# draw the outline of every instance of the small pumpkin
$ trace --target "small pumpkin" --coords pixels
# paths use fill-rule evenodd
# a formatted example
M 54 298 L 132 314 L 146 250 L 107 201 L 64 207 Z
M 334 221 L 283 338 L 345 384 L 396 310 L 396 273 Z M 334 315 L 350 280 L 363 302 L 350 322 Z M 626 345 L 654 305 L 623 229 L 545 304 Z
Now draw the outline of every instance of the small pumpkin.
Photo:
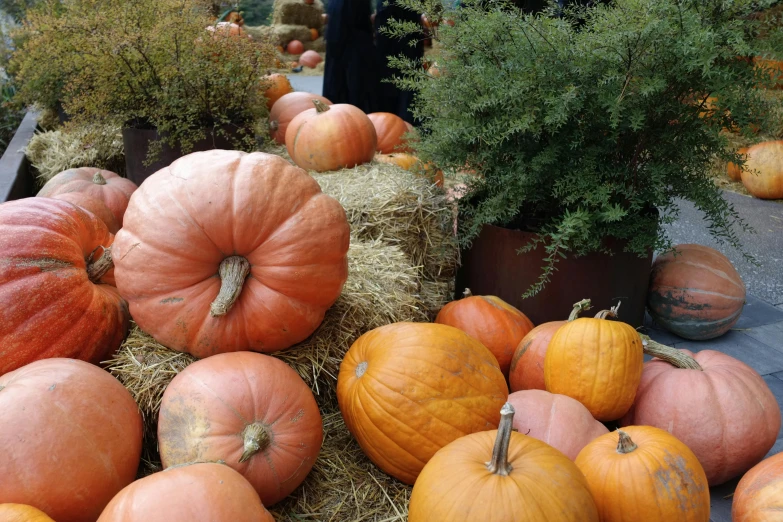
M 292 40 L 287 44 L 286 48 L 288 53 L 294 55 L 301 55 L 304 51 L 304 46 L 302 42 L 298 40 Z
M 741 174 L 742 170 L 739 165 L 732 162 L 728 162 L 727 167 L 727 173 L 729 178 L 733 181 L 741 181 Z M 738 153 L 743 155 L 747 153 L 748 147 L 743 147 L 738 149 Z
M 152 474 L 136 481 L 126 487 L 114 497 L 98 518 L 98 522 L 215 522 L 219 521 L 244 522 L 274 522 L 272 515 L 267 511 L 253 487 L 237 472 L 225 465 L 217 463 L 194 463 Z
M 317 65 L 323 61 L 323 59 L 320 54 L 312 50 L 308 50 L 301 54 L 299 59 L 299 63 L 304 66 L 311 68 L 315 68 Z
M 272 107 L 269 116 L 271 137 L 279 144 L 285 145 L 285 134 L 290 123 L 295 116 L 304 111 L 313 108 L 313 100 L 317 99 L 322 103 L 326 105 L 332 105 L 332 102 L 322 96 L 304 92 L 291 92 L 278 99 Z
M 377 137 L 377 150 L 382 154 L 390 154 L 394 152 L 412 152 L 406 142 L 403 136 L 414 128 L 398 116 L 394 114 L 386 112 L 379 112 L 377 113 L 371 113 L 367 115 L 371 121 L 375 129 Z
M 239 24 L 229 21 L 221 21 L 213 25 L 207 26 L 207 30 L 214 33 L 214 37 L 226 37 L 247 36 L 246 32 Z
M 620 430 L 598 437 L 582 449 L 575 462 L 586 478 L 599 512 L 601 522 L 636 522 L 642 520 L 689 522 L 710 522 L 710 495 L 706 476 L 697 458 L 686 445 L 664 430 L 647 426 L 629 426 Z
M 305 169 L 321 172 L 353 167 L 371 161 L 374 157 L 377 140 L 375 130 L 371 121 L 361 109 L 349 104 L 336 104 L 328 106 L 314 98 L 313 103 L 315 108 L 306 110 L 300 113 L 291 121 L 286 132 L 285 143 L 290 157 L 297 165 Z
M 0 498 L 4 502 L 27 504 L 36 507 L 58 522 L 93 522 L 114 495 L 134 480 L 140 460 L 142 440 L 142 420 L 136 403 L 128 391 L 109 373 L 94 365 L 75 359 L 53 358 L 34 362 L 0 377 L 0 478 Z
M 0 204 L 0 295 L 0 375 L 40 359 L 62 357 L 82 359 L 96 364 L 106 359 L 119 347 L 127 332 L 130 318 L 127 305 L 114 286 L 111 251 L 112 237 L 104 223 L 94 215 L 70 203 L 53 198 L 35 197 Z
M 515 417 L 513 426 L 519 432 L 542 441 L 560 451 L 569 459 L 574 460 L 583 447 L 596 438 L 609 432 L 604 425 L 593 418 L 589 411 L 579 402 L 569 397 L 536 389 L 532 389 L 511 393 L 507 401 L 520 413 Z
M 496 296 L 473 296 L 469 289 L 465 289 L 463 299 L 446 304 L 437 315 L 435 322 L 458 328 L 481 342 L 496 358 L 500 368 L 504 375 L 508 373 L 514 351 L 523 337 L 533 329 L 533 323 L 520 311 Z
M 338 403 L 347 427 L 369 458 L 386 473 L 407 484 L 413 484 L 424 465 L 443 446 L 467 434 L 495 428 L 499 419 L 499 411 L 508 396 L 506 383 L 494 357 L 480 342 L 455 328 L 439 324 L 402 322 L 386 325 L 365 333 L 354 342 L 341 363 L 337 385 Z
M 430 522 L 439 521 L 458 522 L 499 521 L 552 522 L 599 522 L 598 513 L 584 477 L 577 467 L 561 453 L 545 443 L 512 430 L 514 407 L 509 403 L 501 408 L 499 429 L 467 435 L 452 442 L 437 452 L 424 467 L 415 484 L 411 494 L 408 518 L 409 522 Z
M 724 334 L 738 321 L 744 305 L 746 293 L 745 286 L 739 274 L 726 256 L 714 249 L 696 244 L 676 245 L 673 251 L 658 256 L 653 263 L 648 290 L 647 307 L 652 319 L 667 330 L 685 339 L 702 340 L 714 338 Z
M 7 522 L 55 522 L 49 517 L 42 511 L 34 507 L 28 505 L 7 503 L 5 504 L 0 504 L 0 521 Z
M 147 178 L 130 203 L 124 227 L 118 232 L 114 246 L 117 288 L 129 303 L 132 316 L 140 328 L 171 349 L 188 352 L 200 358 L 219 353 L 243 350 L 270 352 L 283 349 L 307 338 L 322 322 L 325 312 L 339 296 L 347 276 L 347 252 L 351 233 L 344 210 L 337 200 L 323 193 L 314 178 L 277 155 L 213 150 L 191 153 Z
M 759 143 L 747 149 L 747 159 L 741 173 L 742 182 L 746 189 L 755 197 L 762 199 L 783 199 L 783 140 L 778 140 Z
M 781 424 L 781 413 L 775 398 L 763 378 L 754 370 L 739 360 L 717 351 L 703 350 L 694 355 L 688 351 L 668 347 L 647 339 L 645 353 L 657 357 L 646 363 L 634 406 L 621 421 L 621 425 L 646 425 L 665 429 L 688 446 L 700 461 L 710 486 L 721 484 L 743 473 L 762 460 L 775 443 Z
M 745 474 L 736 487 L 733 498 L 732 507 L 732 522 L 780 522 L 783 511 L 783 453 L 779 453 L 762 461 Z
M 61 194 L 72 192 L 80 192 L 103 202 L 111 211 L 120 227 L 123 225 L 123 219 L 130 197 L 138 187 L 131 181 L 107 170 L 90 167 L 81 167 L 67 170 L 59 173 L 54 176 L 42 187 L 36 196 L 45 197 L 51 197 Z
M 262 79 L 265 86 L 267 86 L 264 92 L 264 95 L 267 100 L 267 108 L 271 109 L 277 100 L 283 96 L 294 91 L 294 90 L 285 74 L 276 73 L 265 75 Z
M 423 164 L 416 156 L 406 153 L 397 153 L 383 154 L 377 153 L 374 158 L 376 162 L 387 163 L 396 165 L 404 169 L 426 177 L 432 180 L 435 185 L 442 188 L 444 184 L 444 175 L 442 170 L 434 168 L 431 163 Z
M 585 299 L 575 304 L 567 321 L 552 321 L 536 326 L 522 338 L 515 350 L 511 360 L 509 371 L 509 385 L 512 392 L 531 389 L 546 390 L 544 375 L 544 362 L 547 348 L 553 336 L 560 327 L 578 318 L 580 312 L 590 308 L 590 299 Z
M 545 355 L 544 374 L 547 391 L 572 397 L 582 403 L 598 421 L 609 421 L 619 419 L 631 408 L 641 377 L 643 366 L 643 354 L 641 338 L 632 326 L 618 321 L 609 321 L 608 317 L 616 317 L 619 304 L 610 310 L 599 312 L 595 318 L 578 318 L 561 327 L 552 337 Z
M 312 28 L 308 29 L 310 30 L 311 40 L 314 41 L 318 39 L 319 35 L 318 29 Z
M 56 194 L 53 198 L 69 202 L 90 212 L 100 219 L 107 227 L 110 233 L 116 234 L 120 227 L 114 215 L 103 202 L 93 197 L 81 192 L 67 192 L 69 193 Z

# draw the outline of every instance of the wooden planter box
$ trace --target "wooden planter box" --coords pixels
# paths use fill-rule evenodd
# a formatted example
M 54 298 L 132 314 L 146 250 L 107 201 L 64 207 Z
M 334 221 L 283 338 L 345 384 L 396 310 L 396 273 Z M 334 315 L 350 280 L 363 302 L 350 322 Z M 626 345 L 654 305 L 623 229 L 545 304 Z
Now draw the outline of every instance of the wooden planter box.
M 28 161 L 25 155 L 24 150 L 33 136 L 38 126 L 37 120 L 38 114 L 32 111 L 28 111 L 5 152 L 0 159 L 0 203 L 34 196 L 36 192 L 35 180 L 30 170 Z

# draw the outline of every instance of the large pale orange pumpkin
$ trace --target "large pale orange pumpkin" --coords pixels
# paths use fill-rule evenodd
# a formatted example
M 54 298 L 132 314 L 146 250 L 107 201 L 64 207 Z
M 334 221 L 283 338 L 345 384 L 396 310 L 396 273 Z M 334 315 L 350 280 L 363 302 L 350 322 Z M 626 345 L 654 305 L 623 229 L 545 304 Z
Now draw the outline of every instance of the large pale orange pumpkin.
M 323 59 L 320 54 L 312 50 L 308 50 L 301 54 L 299 59 L 299 63 L 304 66 L 311 68 L 315 68 L 317 65 L 323 61 Z
M 514 419 L 514 426 L 519 432 L 547 443 L 561 452 L 573 461 L 584 446 L 596 438 L 608 432 L 607 428 L 600 422 L 594 419 L 590 413 L 581 403 L 565 395 L 553 394 L 543 390 L 533 389 L 510 393 L 508 401 L 518 413 Z
M 104 222 L 111 234 L 116 234 L 120 227 L 114 215 L 103 202 L 93 197 L 81 192 L 69 192 L 51 196 L 56 199 L 67 201 L 84 209 L 92 213 Z
M 602 522 L 634 522 L 645 521 L 710 522 L 710 494 L 706 477 L 698 460 L 690 449 L 675 437 L 663 430 L 647 426 L 629 426 L 620 431 L 608 433 L 592 441 L 578 455 L 575 462 L 586 478 L 596 503 Z
M 409 505 L 408 522 L 447 522 L 512 521 L 539 522 L 599 522 L 598 513 L 584 477 L 577 467 L 559 451 L 536 439 L 512 431 L 514 409 L 510 403 L 502 407 L 499 429 L 471 434 L 458 439 L 438 451 L 425 466 L 415 483 Z
M 720 336 L 729 330 L 739 319 L 744 305 L 746 292 L 744 283 L 728 258 L 717 250 L 693 243 L 674 246 L 674 251 L 660 255 L 654 261 L 650 278 L 647 300 L 647 307 L 652 318 L 663 327 L 681 337 L 693 340 L 705 340 Z
M 783 199 L 783 140 L 760 143 L 748 148 L 746 161 L 741 174 L 741 178 L 744 186 L 753 196 L 763 199 Z
M 132 483 L 117 494 L 101 514 L 97 522 L 274 522 L 272 515 L 267 511 L 253 487 L 238 473 L 228 466 L 217 463 L 195 463 L 155 473 Z
M 729 178 L 733 181 L 741 181 L 741 174 L 742 170 L 739 165 L 732 162 L 728 162 L 727 167 L 727 174 Z M 737 150 L 739 154 L 746 154 L 749 147 L 743 147 Z
M 190 353 L 200 358 L 218 353 L 242 350 L 270 352 L 283 349 L 305 339 L 321 324 L 325 312 L 339 296 L 347 276 L 347 254 L 350 232 L 344 209 L 334 198 L 322 193 L 315 179 L 277 155 L 214 150 L 189 154 L 147 178 L 129 205 L 125 223 L 115 239 L 114 254 L 118 290 L 129 301 L 131 313 L 138 326 L 169 348 Z
M 732 522 L 780 522 L 783 518 L 783 453 L 779 453 L 764 460 L 745 474 L 738 484 L 735 490 L 732 505 Z
M 533 329 L 533 324 L 524 314 L 517 309 L 496 296 L 473 296 L 467 288 L 464 298 L 447 304 L 442 308 L 435 319 L 436 323 L 444 324 L 458 328 L 478 340 L 488 348 L 496 358 L 500 368 L 504 375 L 508 373 L 514 351 L 524 336 Z
M 41 189 L 36 196 L 51 197 L 56 195 L 71 192 L 80 192 L 97 199 L 104 203 L 114 215 L 121 228 L 123 224 L 123 217 L 130 198 L 137 187 L 133 182 L 110 171 L 91 167 L 81 167 L 60 172 L 49 180 Z
M 110 356 L 120 345 L 127 332 L 130 318 L 127 305 L 114 286 L 110 249 L 113 237 L 98 217 L 70 203 L 52 198 L 37 197 L 2 203 L 0 210 L 0 375 L 40 359 L 55 357 L 79 358 L 97 364 Z
M 389 154 L 393 152 L 412 152 L 404 139 L 404 135 L 414 128 L 398 116 L 394 114 L 386 112 L 379 112 L 377 113 L 371 113 L 367 115 L 372 122 L 376 132 L 377 138 L 377 150 L 382 154 Z
M 585 299 L 575 304 L 567 321 L 552 321 L 536 326 L 522 338 L 515 350 L 509 367 L 509 385 L 512 392 L 531 389 L 546 390 L 544 375 L 544 362 L 547 348 L 551 339 L 559 328 L 568 322 L 576 319 L 581 311 L 590 309 L 590 299 Z
M 499 412 L 508 395 L 506 383 L 494 357 L 480 342 L 457 329 L 446 325 L 423 323 L 394 323 L 367 332 L 353 344 L 341 363 L 337 386 L 337 399 L 346 425 L 370 459 L 385 472 L 407 484 L 413 484 L 422 468 L 439 449 L 463 435 L 498 427 Z
M 173 378 L 163 395 L 158 422 L 158 443 L 162 464 L 166 468 L 197 461 L 222 461 L 243 475 L 253 485 L 266 507 L 277 503 L 298 487 L 310 471 L 319 453 L 323 436 L 322 419 L 312 392 L 295 371 L 279 359 L 251 352 L 236 352 L 216 355 L 191 364 Z
M 89 363 L 72 359 L 53 358 L 35 362 L 0 377 L 0 501 L 25 504 L 36 507 L 58 522 L 93 522 L 115 494 L 134 480 L 140 460 L 142 437 L 142 420 L 136 403 L 127 390 L 107 372 Z
M 546 389 L 550 392 L 566 395 L 582 402 L 597 420 L 606 421 L 619 419 L 630 409 L 640 382 L 643 365 L 642 341 L 635 329 L 626 323 L 608 320 L 610 316 L 616 317 L 617 311 L 614 307 L 611 311 L 602 311 L 593 318 L 579 318 L 561 327 L 552 338 L 546 351 L 544 368 Z
M 266 87 L 264 95 L 267 100 L 267 108 L 271 110 L 276 101 L 285 95 L 295 91 L 287 78 L 284 74 L 274 73 L 261 77 Z
M 331 101 L 324 97 L 310 93 L 302 92 L 291 92 L 280 97 L 273 105 L 269 115 L 270 129 L 270 133 L 275 142 L 282 145 L 285 144 L 285 136 L 288 126 L 295 116 L 304 111 L 313 108 L 313 100 L 317 99 L 325 105 L 332 105 Z
M 285 142 L 290 157 L 299 167 L 320 172 L 352 167 L 371 161 L 374 157 L 377 140 L 375 129 L 367 116 L 361 109 L 349 104 L 337 104 L 329 106 L 313 99 L 314 108 L 299 113 L 291 122 L 286 132 Z
M 667 430 L 688 446 L 700 461 L 711 486 L 721 484 L 743 473 L 762 460 L 775 443 L 781 424 L 780 406 L 762 377 L 754 370 L 740 361 L 718 351 L 704 350 L 694 355 L 686 350 L 678 350 L 647 340 L 646 352 L 658 357 L 646 363 L 634 406 L 621 421 L 621 425 L 648 425 Z
M 0 504 L 0 521 L 5 522 L 56 522 L 38 509 L 28 505 L 6 503 L 8 504 Z

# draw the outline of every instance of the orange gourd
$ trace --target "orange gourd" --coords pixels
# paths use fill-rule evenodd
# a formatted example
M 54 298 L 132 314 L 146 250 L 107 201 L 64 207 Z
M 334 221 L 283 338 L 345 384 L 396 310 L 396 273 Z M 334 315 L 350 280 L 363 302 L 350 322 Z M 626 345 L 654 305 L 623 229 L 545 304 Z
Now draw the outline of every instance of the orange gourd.
M 458 328 L 478 340 L 488 348 L 496 358 L 500 368 L 504 375 L 508 373 L 514 351 L 523 337 L 533 329 L 533 324 L 523 313 L 496 296 L 473 296 L 468 288 L 463 299 L 446 304 L 440 311 L 435 319 L 436 323 L 444 324 Z
M 539 522 L 599 522 L 598 513 L 584 477 L 577 467 L 559 451 L 534 438 L 512 431 L 514 409 L 510 403 L 502 407 L 499 429 L 471 434 L 458 439 L 438 451 L 424 467 L 413 488 L 409 505 L 408 522 L 447 522 L 512 521 Z
M 577 456 L 575 463 L 584 474 L 596 503 L 602 522 L 674 521 L 681 522 L 710 522 L 710 495 L 707 480 L 701 465 L 691 450 L 674 436 L 661 429 L 645 426 L 630 426 L 604 435 L 590 442 Z
M 8 504 L 0 504 L 0 521 L 5 522 L 54 522 L 54 520 L 49 517 L 43 512 L 38 509 L 28 505 L 7 503 Z
M 317 65 L 323 61 L 323 59 L 320 54 L 312 50 L 308 50 L 301 54 L 299 59 L 299 63 L 304 66 L 311 68 L 315 68 Z
M 313 99 L 317 99 L 322 103 L 326 105 L 332 105 L 332 102 L 322 96 L 304 92 L 291 92 L 278 99 L 272 107 L 269 116 L 271 137 L 279 144 L 285 145 L 285 134 L 290 123 L 298 114 L 313 107 Z
M 264 76 L 262 79 L 265 86 L 264 96 L 267 100 L 267 108 L 271 109 L 277 100 L 283 96 L 294 91 L 288 79 L 284 74 L 274 73 Z
M 288 53 L 294 55 L 301 55 L 304 51 L 304 46 L 302 42 L 298 40 L 293 40 L 288 43 L 286 48 Z
M 353 167 L 371 161 L 374 157 L 376 145 L 376 134 L 372 123 L 362 110 L 350 104 L 337 104 L 328 106 L 317 100 L 313 100 L 314 108 L 299 113 L 291 122 L 286 132 L 285 143 L 290 157 L 299 166 L 305 169 L 321 172 Z
M 140 328 L 171 349 L 188 352 L 200 358 L 219 353 L 243 350 L 269 352 L 284 349 L 307 338 L 321 323 L 326 311 L 339 296 L 347 276 L 347 254 L 350 232 L 345 212 L 337 200 L 323 193 L 315 179 L 277 155 L 255 152 L 213 150 L 188 154 L 146 179 L 129 204 L 125 225 L 116 236 L 114 253 L 117 288 L 129 303 L 132 316 Z
M 398 116 L 394 114 L 386 112 L 380 112 L 376 113 L 371 113 L 367 115 L 371 121 L 375 129 L 377 137 L 377 150 L 382 154 L 390 154 L 394 152 L 411 152 L 410 148 L 406 143 L 404 136 L 407 132 L 411 131 L 413 127 Z
M 759 143 L 747 149 L 747 159 L 741 173 L 742 182 L 746 189 L 755 197 L 762 199 L 783 199 L 783 140 L 778 140 Z
M 617 316 L 617 306 L 611 310 L 599 312 L 595 318 L 579 318 L 563 326 L 555 333 L 546 352 L 544 368 L 546 389 L 550 392 L 566 395 L 582 402 L 597 420 L 606 421 L 619 419 L 631 408 L 641 377 L 643 366 L 643 353 L 641 339 L 635 329 L 628 324 L 606 319 Z
M 435 185 L 442 188 L 444 184 L 444 178 L 443 171 L 439 169 L 434 169 L 430 163 L 423 165 L 417 157 L 411 154 L 405 153 L 397 153 L 383 154 L 377 153 L 374 158 L 376 162 L 394 164 L 404 169 L 426 177 L 432 180 Z
M 103 202 L 89 195 L 79 192 L 69 192 L 51 196 L 56 199 L 67 201 L 92 213 L 102 221 L 107 227 L 110 233 L 116 234 L 120 227 L 114 215 Z
M 762 461 L 745 474 L 738 484 L 735 490 L 732 505 L 732 522 L 780 522 L 783 511 L 783 453 L 779 453 Z
M 727 173 L 729 178 L 733 181 L 741 181 L 741 175 L 742 169 L 736 164 L 732 162 L 728 162 L 727 167 Z M 749 147 L 743 147 L 737 150 L 739 154 L 746 154 Z
M 407 484 L 413 484 L 422 468 L 439 449 L 464 435 L 497 427 L 500 407 L 505 403 L 508 393 L 505 381 L 492 354 L 479 342 L 458 329 L 445 325 L 425 323 L 394 323 L 371 330 L 357 339 L 346 354 L 340 366 L 337 385 L 338 403 L 347 427 L 369 458 L 386 473 Z
M 310 30 L 311 40 L 315 41 L 319 36 L 319 34 L 318 30 L 314 28 L 310 28 Z

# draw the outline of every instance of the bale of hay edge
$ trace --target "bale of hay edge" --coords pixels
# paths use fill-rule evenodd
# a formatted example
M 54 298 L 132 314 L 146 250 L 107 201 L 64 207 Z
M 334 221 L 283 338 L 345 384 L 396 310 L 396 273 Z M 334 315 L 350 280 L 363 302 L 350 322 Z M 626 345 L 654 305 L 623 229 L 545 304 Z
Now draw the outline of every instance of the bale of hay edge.
M 309 5 L 302 0 L 275 0 L 273 8 L 273 25 L 285 24 L 296 25 L 300 25 L 321 30 L 323 23 L 324 6 L 321 0 L 315 0 L 313 4 Z

